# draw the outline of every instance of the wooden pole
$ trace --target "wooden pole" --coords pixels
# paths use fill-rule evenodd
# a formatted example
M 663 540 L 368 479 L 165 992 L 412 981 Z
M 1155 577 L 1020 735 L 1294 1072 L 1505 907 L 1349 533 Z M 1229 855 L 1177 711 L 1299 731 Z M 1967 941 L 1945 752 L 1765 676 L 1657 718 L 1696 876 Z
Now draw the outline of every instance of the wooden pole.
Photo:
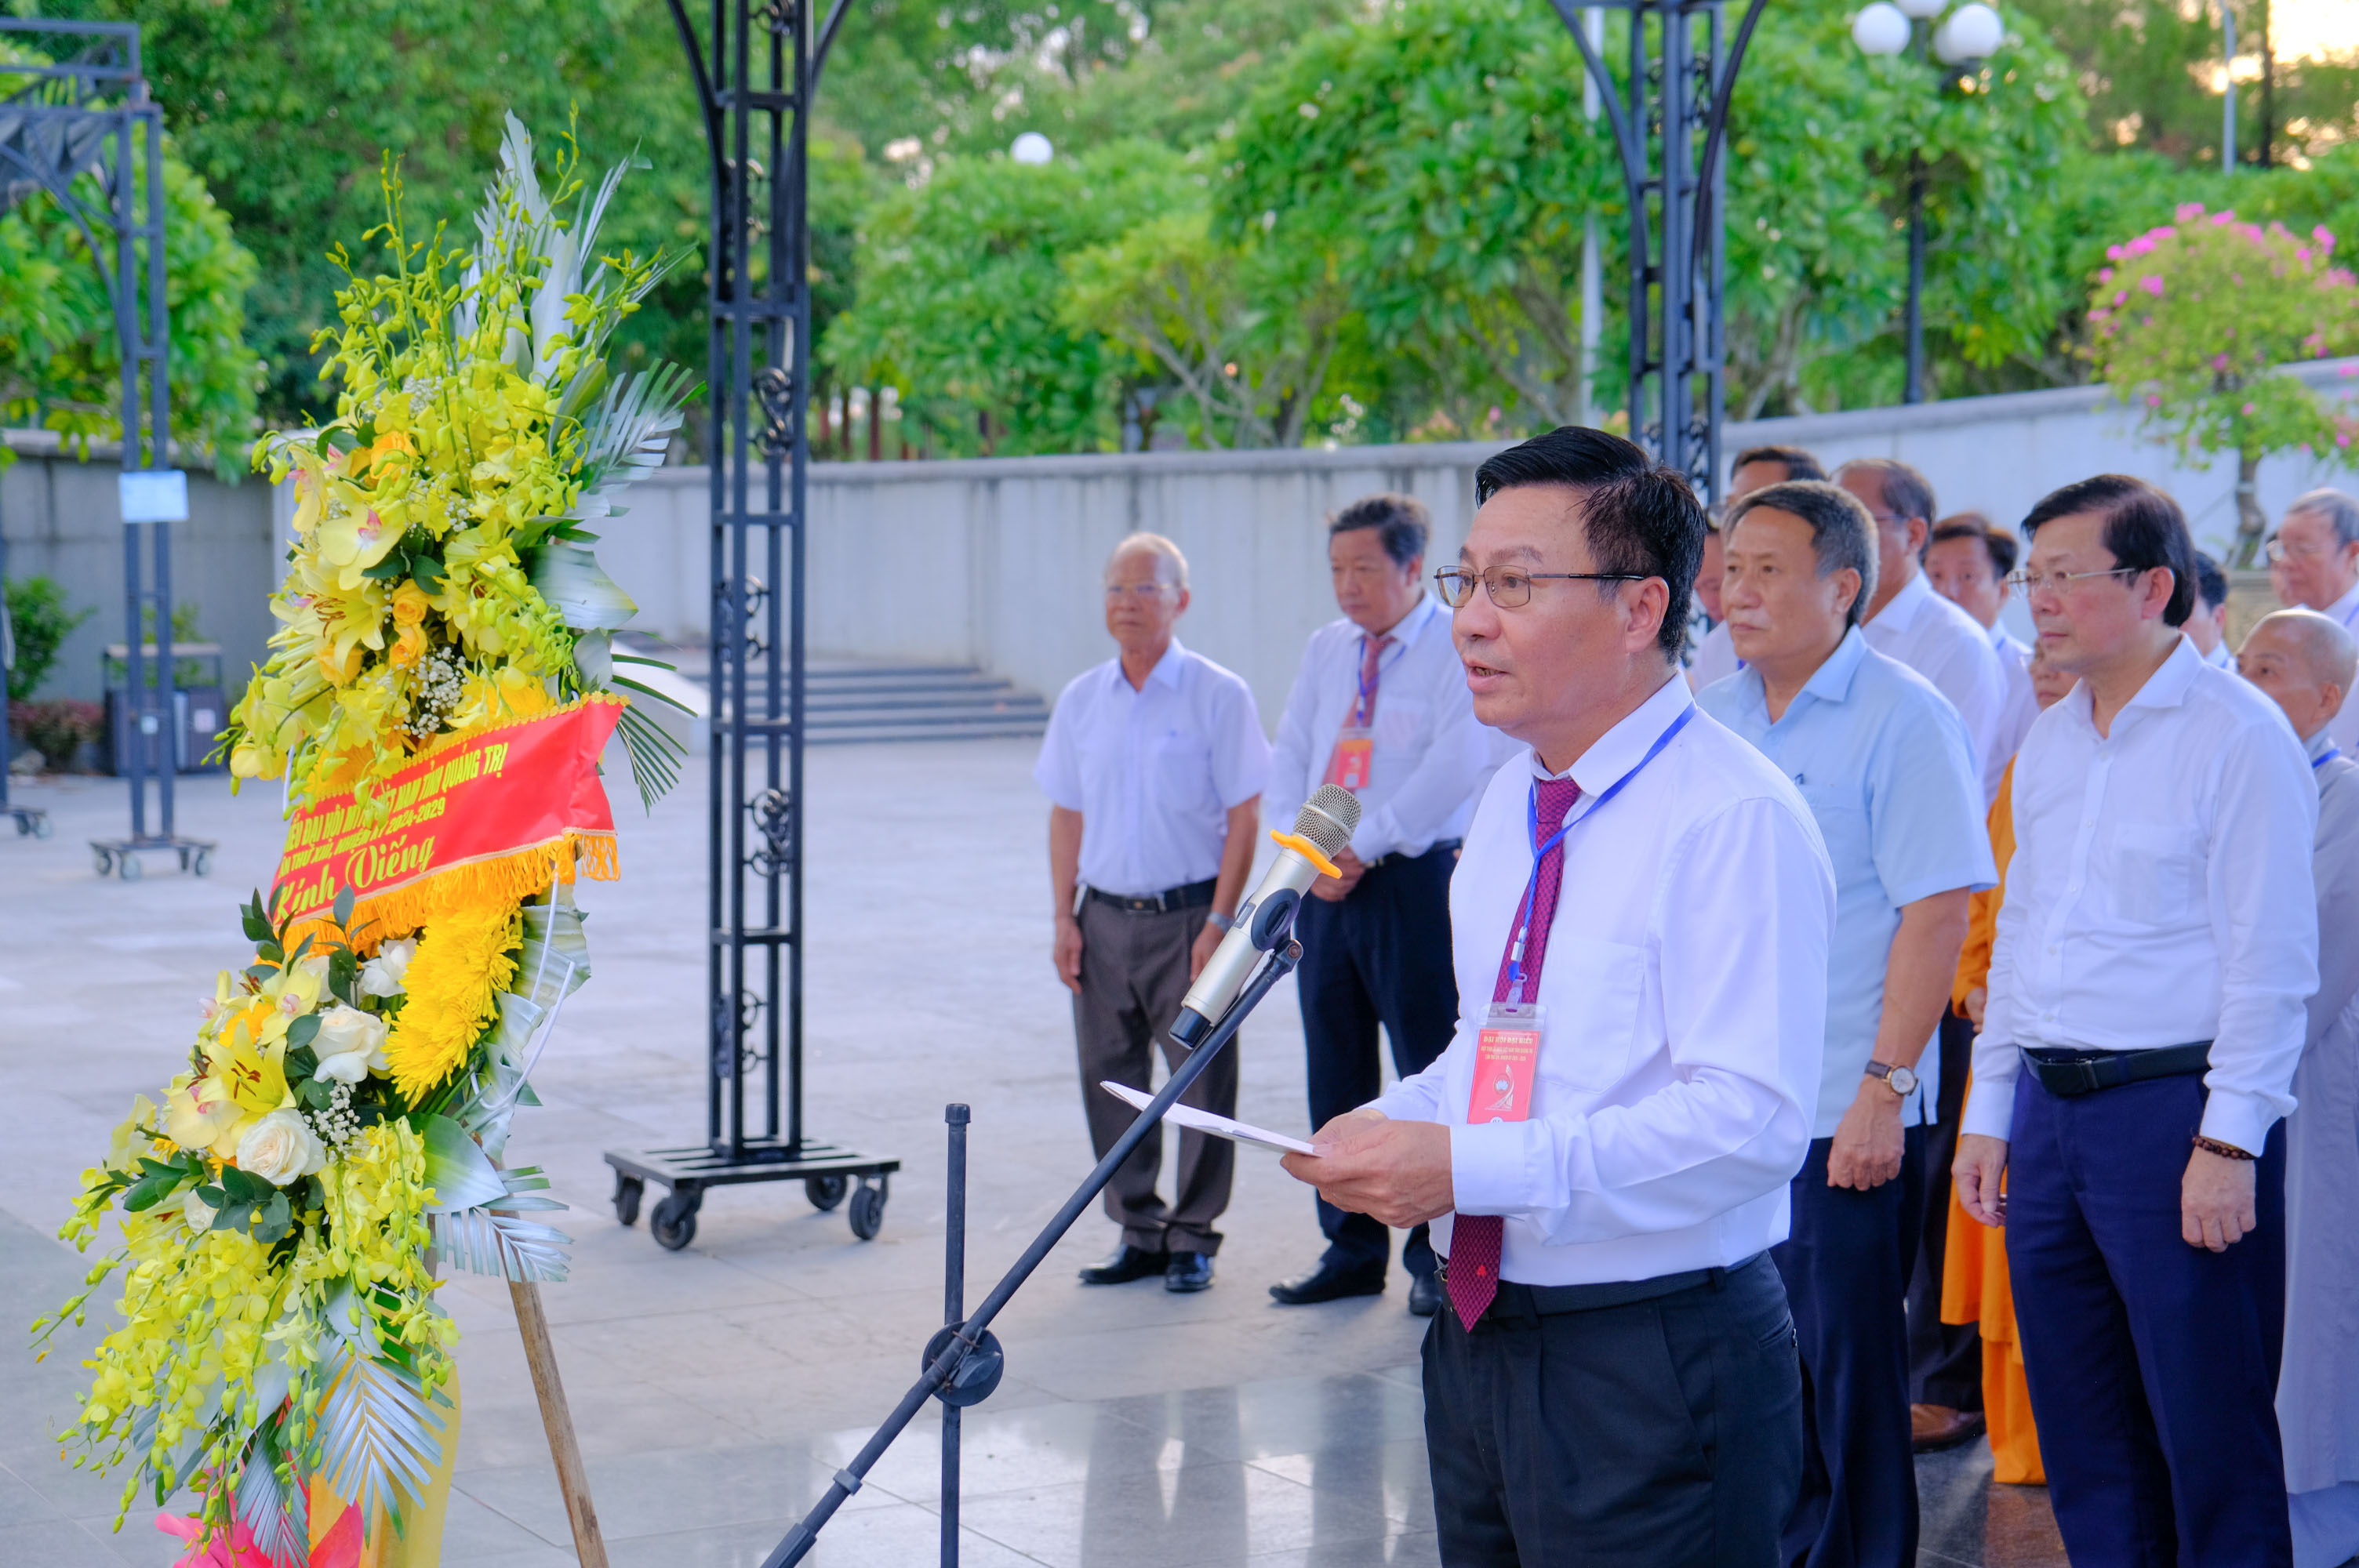
M 571 1418 L 538 1283 L 510 1280 L 509 1284 L 524 1348 L 534 1382 L 580 1563 L 585 1568 L 608 1568 L 608 1561 L 591 1498 L 580 1446 Z

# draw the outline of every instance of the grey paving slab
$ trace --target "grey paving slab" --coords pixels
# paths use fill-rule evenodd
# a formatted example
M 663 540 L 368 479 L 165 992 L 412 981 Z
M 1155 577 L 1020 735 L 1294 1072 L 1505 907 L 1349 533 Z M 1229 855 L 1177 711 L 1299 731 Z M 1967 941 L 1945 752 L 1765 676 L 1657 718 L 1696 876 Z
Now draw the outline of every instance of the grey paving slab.
M 596 968 L 535 1079 L 547 1108 L 519 1116 L 512 1157 L 546 1165 L 572 1212 L 553 1218 L 575 1238 L 573 1279 L 544 1292 L 600 1511 L 622 1564 L 757 1563 L 909 1385 L 941 1305 L 944 1100 L 973 1106 L 970 1300 L 1010 1263 L 1090 1165 L 1066 996 L 1049 968 L 1043 804 L 1031 785 L 1029 741 L 826 748 L 810 758 L 809 1128 L 902 1159 L 881 1237 L 864 1245 L 788 1185 L 714 1192 L 689 1250 L 670 1255 L 612 1219 L 604 1148 L 690 1142 L 702 1132 L 703 775 L 699 763 L 651 816 L 616 789 L 625 881 L 582 888 Z M 1088 1290 L 1072 1278 L 1116 1238 L 1100 1213 L 1088 1214 L 996 1325 L 1010 1358 L 1000 1393 L 967 1419 L 964 1560 L 971 1564 L 1261 1565 L 1433 1564 L 1417 1352 L 1423 1325 L 1407 1314 L 1402 1278 L 1386 1296 L 1286 1311 L 1264 1289 L 1310 1262 L 1320 1246 L 1308 1195 L 1256 1151 L 1243 1154 L 1213 1290 L 1175 1298 L 1153 1283 Z M 234 905 L 269 876 L 278 842 L 276 792 L 182 781 L 181 828 L 222 844 L 210 881 L 159 867 L 130 885 L 92 876 L 83 839 L 121 831 L 125 795 L 113 780 L 41 781 L 25 790 L 58 824 L 52 840 L 0 839 L 0 1101 L 12 1108 L 11 1182 L 0 1186 L 0 1334 L 71 1295 L 87 1264 L 50 1237 L 128 1100 L 170 1076 L 217 969 L 238 963 Z M 573 1556 L 505 1286 L 467 1276 L 449 1281 L 465 1409 L 445 1563 L 541 1568 Z M 174 1548 L 140 1509 L 110 1534 L 119 1484 L 63 1467 L 50 1435 L 72 1420 L 92 1322 L 43 1365 L 0 1354 L 0 1564 L 167 1563 Z M 1991 1487 L 1980 1448 L 1922 1461 L 1928 1562 L 2026 1568 L 2060 1563 L 2041 1489 Z M 934 1561 L 938 1425 L 927 1414 L 889 1454 L 810 1560 L 840 1568 Z M 1243 1032 L 1241 1115 L 1280 1129 L 1305 1125 L 1299 1015 L 1284 985 Z

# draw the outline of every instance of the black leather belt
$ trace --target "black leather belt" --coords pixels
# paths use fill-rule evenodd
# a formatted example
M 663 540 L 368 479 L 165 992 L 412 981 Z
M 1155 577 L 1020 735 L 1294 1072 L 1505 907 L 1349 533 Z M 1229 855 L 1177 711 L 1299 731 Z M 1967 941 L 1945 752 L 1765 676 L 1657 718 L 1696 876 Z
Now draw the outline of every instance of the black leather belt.
M 1372 871 L 1392 862 L 1417 860 L 1434 854 L 1454 852 L 1462 847 L 1462 839 L 1452 838 L 1434 841 L 1427 850 L 1414 856 L 1403 851 L 1389 852 L 1365 863 L 1364 870 Z
M 1542 1316 L 1601 1310 L 1669 1296 L 1708 1284 L 1715 1285 L 1729 1274 L 1748 1268 L 1761 1254 L 1733 1266 L 1701 1269 L 1637 1281 L 1550 1286 L 1501 1281 L 1492 1312 Z M 1447 1259 L 1440 1260 L 1438 1277 L 1447 1285 Z
M 1139 914 L 1160 914 L 1211 906 L 1218 879 L 1209 879 L 1146 895 L 1116 895 L 1093 887 L 1087 890 L 1092 900 L 1125 913 Z
M 2022 1061 L 2049 1092 L 2060 1098 L 2075 1098 L 2136 1082 L 2206 1071 L 2211 1040 L 2154 1049 L 2094 1053 L 2049 1047 L 2019 1047 Z

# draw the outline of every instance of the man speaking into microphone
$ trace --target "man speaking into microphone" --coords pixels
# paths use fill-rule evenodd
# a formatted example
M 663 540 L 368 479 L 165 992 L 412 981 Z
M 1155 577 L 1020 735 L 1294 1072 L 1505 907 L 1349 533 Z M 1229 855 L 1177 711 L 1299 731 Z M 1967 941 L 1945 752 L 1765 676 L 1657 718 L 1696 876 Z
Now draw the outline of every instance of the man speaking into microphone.
M 1805 803 L 1760 753 L 1695 707 L 1676 665 L 1706 522 L 1686 481 L 1626 440 L 1566 427 L 1492 457 L 1477 473 L 1479 509 L 1457 566 L 1439 574 L 1477 716 L 1531 749 L 1495 775 L 1470 826 L 1450 899 L 1460 1019 L 1452 1044 L 1430 1068 L 1319 1130 L 1319 1155 L 1288 1154 L 1284 1164 L 1334 1206 L 1398 1227 L 1430 1221 L 1448 1301 L 1423 1341 L 1427 1434 L 1442 1563 L 1455 1568 L 1560 1563 L 1772 1568 L 1802 1468 L 1801 1386 L 1787 1300 L 1767 1250 L 1788 1235 L 1788 1184 L 1809 1152 L 1822 1049 L 1835 888 L 1828 857 Z

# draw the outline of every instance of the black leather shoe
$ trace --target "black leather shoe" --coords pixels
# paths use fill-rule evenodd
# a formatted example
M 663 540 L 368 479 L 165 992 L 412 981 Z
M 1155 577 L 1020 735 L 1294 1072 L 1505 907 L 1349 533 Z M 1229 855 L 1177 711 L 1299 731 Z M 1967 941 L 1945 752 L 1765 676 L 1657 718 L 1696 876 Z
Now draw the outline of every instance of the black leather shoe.
M 1352 1297 L 1381 1295 L 1386 1288 L 1385 1266 L 1349 1268 L 1324 1261 L 1313 1270 L 1269 1288 L 1270 1296 L 1281 1305 L 1312 1304 Z
M 1100 1263 L 1079 1271 L 1079 1278 L 1084 1284 L 1105 1285 L 1125 1283 L 1165 1272 L 1171 1256 L 1161 1249 L 1150 1250 L 1125 1243 Z
M 1169 1254 L 1169 1261 L 1165 1271 L 1165 1288 L 1170 1292 L 1182 1293 L 1200 1292 L 1208 1288 L 1213 1280 L 1213 1260 L 1209 1254 L 1175 1250 Z
M 1408 1310 L 1414 1315 L 1431 1318 L 1440 1311 L 1446 1298 L 1446 1291 L 1440 1280 L 1433 1274 L 1412 1274 L 1408 1300 Z

